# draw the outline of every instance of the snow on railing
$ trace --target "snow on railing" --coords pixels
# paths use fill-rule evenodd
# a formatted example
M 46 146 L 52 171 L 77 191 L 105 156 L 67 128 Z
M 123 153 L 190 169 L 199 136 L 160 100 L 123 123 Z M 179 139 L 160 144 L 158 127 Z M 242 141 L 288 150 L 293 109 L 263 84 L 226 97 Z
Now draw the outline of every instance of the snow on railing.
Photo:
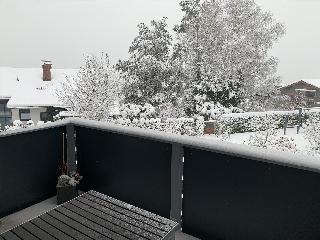
M 318 172 L 320 172 L 320 159 L 310 156 L 303 155 L 298 153 L 294 154 L 286 152 L 283 152 L 243 145 L 231 143 L 215 141 L 203 138 L 186 136 L 182 136 L 177 134 L 167 133 L 155 130 L 144 129 L 132 127 L 123 126 L 115 124 L 76 118 L 69 118 L 63 120 L 38 126 L 21 129 L 0 133 L 0 138 L 5 137 L 52 128 L 65 126 L 70 124 L 78 127 L 82 127 L 100 130 L 103 131 L 107 131 L 120 134 L 130 136 L 162 142 L 174 144 L 178 144 L 185 147 L 204 150 L 248 159 L 293 167 Z

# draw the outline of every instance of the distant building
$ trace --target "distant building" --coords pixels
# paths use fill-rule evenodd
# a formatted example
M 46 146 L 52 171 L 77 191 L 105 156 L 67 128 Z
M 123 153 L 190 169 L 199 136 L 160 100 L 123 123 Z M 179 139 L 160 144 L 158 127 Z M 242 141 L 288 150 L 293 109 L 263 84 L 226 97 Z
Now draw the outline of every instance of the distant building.
M 287 86 L 281 88 L 280 90 L 283 95 L 287 95 L 293 98 L 294 97 L 303 96 L 307 102 L 307 107 L 320 107 L 320 79 L 304 79 L 297 82 L 291 84 Z
M 25 122 L 31 119 L 35 124 L 39 121 L 46 121 L 51 119 L 53 114 L 55 114 L 66 107 L 59 100 L 56 94 L 56 89 L 60 86 L 62 82 L 66 81 L 66 75 L 74 75 L 77 71 L 73 69 L 52 69 L 52 65 L 51 62 L 45 61 L 42 66 L 42 69 L 38 68 L 22 68 L 0 67 L 0 123 L 2 129 L 6 125 L 10 125 L 13 121 L 18 120 Z

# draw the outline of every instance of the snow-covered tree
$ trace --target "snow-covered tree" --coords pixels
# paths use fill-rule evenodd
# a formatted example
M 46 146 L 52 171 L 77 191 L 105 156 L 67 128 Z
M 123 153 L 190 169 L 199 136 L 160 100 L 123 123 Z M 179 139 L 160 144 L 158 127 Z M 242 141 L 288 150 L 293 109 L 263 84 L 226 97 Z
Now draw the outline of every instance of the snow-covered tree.
M 272 93 L 279 82 L 279 78 L 276 74 L 278 60 L 273 57 L 269 57 L 268 52 L 276 41 L 284 34 L 284 26 L 276 21 L 270 12 L 264 11 L 252 0 L 183 0 L 180 4 L 185 14 L 180 25 L 175 28 L 178 36 L 178 49 L 183 49 L 181 57 L 184 63 L 186 74 L 191 83 L 192 94 L 189 94 L 189 112 L 195 112 L 195 106 L 204 102 L 218 102 L 226 107 L 237 106 L 247 99 L 257 99 L 261 101 Z
M 177 109 L 184 108 L 180 106 L 183 101 L 182 95 L 185 84 L 181 74 L 181 66 L 177 59 L 173 57 L 171 53 L 172 43 L 172 38 L 168 29 L 165 17 L 159 21 L 152 20 L 150 27 L 144 23 L 138 24 L 138 34 L 133 41 L 129 49 L 129 59 L 125 61 L 119 61 L 116 68 L 121 71 L 126 80 L 124 90 L 125 98 L 125 102 L 143 105 L 147 103 L 157 108 L 157 112 L 162 116 L 163 115 L 170 117 L 178 117 L 184 114 Z M 174 114 L 169 116 L 168 113 Z
M 138 25 L 139 32 L 137 37 L 133 41 L 129 49 L 130 56 L 128 60 L 118 62 L 117 67 L 123 73 L 126 78 L 125 93 L 126 102 L 129 103 L 142 104 L 149 103 L 154 106 L 158 105 L 163 101 L 165 85 L 170 76 L 170 68 L 168 60 L 169 60 L 170 48 L 172 39 L 170 34 L 167 29 L 166 17 L 158 21 L 153 20 L 150 27 L 143 23 Z
M 89 119 L 96 120 L 103 120 L 109 117 L 114 109 L 121 99 L 121 94 L 123 82 L 120 75 L 110 63 L 109 59 L 107 54 L 102 53 L 100 57 L 92 55 L 86 55 L 84 61 L 84 65 L 81 66 L 76 76 L 67 76 L 67 81 L 65 81 L 57 92 L 58 95 L 65 105 L 68 111 L 72 112 L 76 115 Z

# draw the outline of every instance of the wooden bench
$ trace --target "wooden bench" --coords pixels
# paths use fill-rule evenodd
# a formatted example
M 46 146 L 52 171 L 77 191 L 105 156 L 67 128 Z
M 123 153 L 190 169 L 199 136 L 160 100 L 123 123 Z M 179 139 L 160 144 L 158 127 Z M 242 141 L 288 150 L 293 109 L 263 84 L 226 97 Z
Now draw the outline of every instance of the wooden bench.
M 94 191 L 90 191 L 42 215 L 4 233 L 0 236 L 0 240 L 36 240 L 40 239 L 49 240 L 84 240 L 101 239 L 134 240 L 132 239 L 147 240 L 174 239 L 175 233 L 180 228 L 179 224 L 173 221 L 159 216 L 118 200 Z

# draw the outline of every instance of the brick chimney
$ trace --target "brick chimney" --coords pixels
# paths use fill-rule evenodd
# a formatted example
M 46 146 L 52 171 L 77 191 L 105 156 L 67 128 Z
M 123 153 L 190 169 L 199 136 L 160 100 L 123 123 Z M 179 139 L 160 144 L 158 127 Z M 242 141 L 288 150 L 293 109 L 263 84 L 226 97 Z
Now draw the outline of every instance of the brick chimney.
M 43 60 L 42 59 L 43 65 L 42 64 L 43 74 L 43 81 L 51 81 L 51 71 L 52 65 L 51 61 Z

